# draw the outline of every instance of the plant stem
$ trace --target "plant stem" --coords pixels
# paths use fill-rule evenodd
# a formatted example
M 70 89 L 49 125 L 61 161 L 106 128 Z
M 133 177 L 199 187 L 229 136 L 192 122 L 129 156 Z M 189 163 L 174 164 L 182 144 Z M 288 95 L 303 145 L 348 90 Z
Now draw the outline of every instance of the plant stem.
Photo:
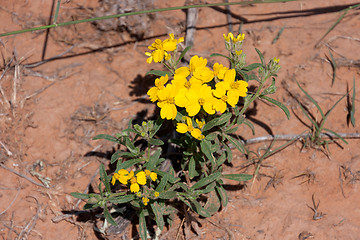
M 244 106 L 241 110 L 239 114 L 239 116 L 244 114 L 244 113 L 253 101 L 254 101 L 260 96 L 261 92 L 262 89 L 265 83 L 270 76 L 268 72 L 267 71 L 261 82 L 255 94 L 251 97 L 249 101 L 246 102 Z
M 180 6 L 165 8 L 153 9 L 147 10 L 120 14 L 105 16 L 98 17 L 79 20 L 60 23 L 32 28 L 8 32 L 0 34 L 0 37 L 18 34 L 28 32 L 47 29 L 56 27 L 82 23 L 95 21 L 121 17 L 126 16 L 145 14 L 159 12 L 178 10 L 185 9 L 195 8 L 210 7 L 218 6 L 239 5 L 248 5 L 256 3 L 270 3 L 283 2 L 298 1 L 296 0 L 264 0 L 260 1 L 250 1 L 242 2 L 220 3 L 202 4 L 196 5 L 192 5 Z

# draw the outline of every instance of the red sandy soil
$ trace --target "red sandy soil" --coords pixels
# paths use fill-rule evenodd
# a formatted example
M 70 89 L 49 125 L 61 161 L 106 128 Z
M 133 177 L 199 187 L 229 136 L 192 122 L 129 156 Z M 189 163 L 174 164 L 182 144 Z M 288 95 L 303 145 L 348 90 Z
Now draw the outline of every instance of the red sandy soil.
M 109 164 L 107 158 L 114 146 L 108 142 L 91 140 L 96 135 L 102 133 L 114 134 L 124 129 L 131 118 L 149 119 L 154 111 L 154 105 L 146 101 L 146 91 L 154 83 L 144 73 L 160 66 L 147 64 L 144 52 L 156 38 L 165 39 L 168 33 L 185 36 L 186 15 L 183 10 L 153 14 L 151 18 L 135 18 L 128 20 L 128 31 L 121 31 L 114 26 L 88 23 L 56 28 L 49 31 L 45 55 L 45 59 L 64 53 L 59 59 L 34 66 L 41 61 L 47 32 L 45 30 L 0 38 L 3 60 L 0 64 L 2 73 L 6 72 L 0 82 L 2 91 L 0 97 L 0 139 L 4 146 L 0 146 L 0 235 L 2 239 L 124 239 L 137 238 L 136 226 L 130 224 L 123 236 L 103 236 L 92 229 L 98 220 L 94 216 L 83 219 L 65 213 L 81 209 L 84 203 L 70 196 L 71 191 L 83 192 L 89 186 L 95 189 L 98 181 L 97 169 L 101 163 Z M 330 158 L 318 148 L 303 148 L 303 142 L 299 141 L 263 161 L 256 179 L 241 186 L 229 186 L 229 204 L 210 219 L 198 219 L 199 230 L 186 235 L 188 239 L 360 239 L 360 162 L 359 139 L 348 139 L 348 143 L 330 144 Z M 290 120 L 277 108 L 258 101 L 250 117 L 256 128 L 255 136 L 245 127 L 238 132 L 244 139 L 273 134 L 299 134 L 310 129 L 295 116 L 309 124 L 294 97 L 299 99 L 318 120 L 322 116 L 299 89 L 295 80 L 318 101 L 325 112 L 353 86 L 353 78 L 357 83 L 355 105 L 359 106 L 360 87 L 359 83 L 360 27 L 359 9 L 350 11 L 336 28 L 315 48 L 314 46 L 341 15 L 339 11 L 358 1 L 327 1 L 298 1 L 289 3 L 261 4 L 249 6 L 231 6 L 233 27 L 237 32 L 241 18 L 246 20 L 241 29 L 246 35 L 244 47 L 248 64 L 258 60 L 254 47 L 261 50 L 267 60 L 278 56 L 282 68 L 276 80 L 278 90 L 273 97 L 284 103 L 292 112 Z M 225 53 L 222 34 L 229 31 L 226 15 L 217 8 L 201 8 L 199 13 L 194 42 L 190 54 L 208 58 L 212 52 Z M 0 32 L 6 32 L 46 24 L 50 15 L 52 1 L 15 1 L 3 1 L 0 8 Z M 70 1 L 62 2 L 58 22 L 85 18 L 113 13 L 96 1 Z M 348 101 L 345 97 L 329 116 L 326 127 L 337 132 L 350 133 L 359 132 L 359 111 L 355 112 L 356 126 L 347 123 Z M 237 157 L 233 161 L 233 166 L 225 169 L 226 173 L 246 172 L 254 174 L 254 165 L 242 169 L 247 160 L 235 151 Z M 159 239 L 175 239 L 181 217 L 161 235 Z M 183 5 L 184 1 L 154 1 L 155 8 Z M 255 152 L 270 146 L 271 142 L 261 142 L 248 147 Z M 337 61 L 336 78 L 332 86 L 333 72 L 329 50 Z M 49 189 L 32 183 L 42 184 L 39 178 L 48 180 Z M 316 216 L 313 211 L 312 195 L 316 204 L 320 201 Z M 283 31 L 276 43 L 272 42 L 283 27 Z M 209 62 L 220 61 L 226 64 L 224 59 L 213 58 Z M 10 69 L 5 67 L 14 56 Z M 278 140 L 273 148 L 285 143 Z M 179 239 L 184 239 L 184 233 L 180 230 Z M 138 41 L 134 35 L 141 36 Z

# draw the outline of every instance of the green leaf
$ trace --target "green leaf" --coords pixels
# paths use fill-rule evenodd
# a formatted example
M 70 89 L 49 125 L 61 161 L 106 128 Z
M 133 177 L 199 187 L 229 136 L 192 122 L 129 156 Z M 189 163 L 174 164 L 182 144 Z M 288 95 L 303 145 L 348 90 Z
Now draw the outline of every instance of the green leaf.
M 209 141 L 211 141 L 215 140 L 215 139 L 218 134 L 218 132 L 213 132 L 211 133 L 207 135 L 206 135 L 205 139 Z
M 209 56 L 212 57 L 218 56 L 226 58 L 230 61 L 231 61 L 233 60 L 229 57 L 222 54 L 216 53 L 214 53 Z
M 265 89 L 264 90 L 261 94 L 262 95 L 266 95 L 273 94 L 275 93 L 277 89 L 275 85 L 275 78 L 272 78 L 272 82 L 270 86 Z
M 227 155 L 225 154 L 221 154 L 217 160 L 216 161 L 217 166 L 221 166 L 226 160 L 227 159 Z M 226 144 L 223 145 L 226 146 Z
M 114 198 L 108 198 L 109 202 L 116 204 L 121 204 L 129 202 L 135 199 L 135 194 L 129 194 L 131 195 L 127 195 Z
M 278 40 L 280 37 L 282 33 L 285 28 L 285 26 L 281 28 L 275 37 L 272 42 L 272 44 L 275 44 Z
M 306 111 L 300 102 L 299 104 L 300 108 L 305 116 L 307 117 L 315 128 L 317 132 L 319 131 L 319 127 L 317 123 L 317 122 L 314 121 L 310 115 L 307 110 Z
M 149 140 L 149 144 L 151 145 L 158 146 L 162 145 L 165 143 L 161 140 L 159 139 L 155 139 L 151 138 Z
M 235 146 L 241 153 L 245 153 L 247 152 L 244 145 L 243 146 L 242 142 L 230 136 L 231 135 L 224 134 L 225 138 L 229 140 L 229 142 Z
M 207 123 L 206 123 L 202 129 L 203 132 L 209 130 L 214 127 L 217 126 L 221 125 L 225 123 L 231 118 L 232 114 L 229 112 L 227 112 L 218 117 L 213 119 Z
M 147 231 L 146 222 L 145 218 L 144 209 L 141 209 L 140 213 L 139 214 L 139 234 L 141 239 L 146 240 L 147 240 Z
M 163 175 L 165 176 L 162 176 L 160 183 L 158 185 L 155 190 L 156 191 L 160 193 L 161 192 L 164 190 L 166 185 L 168 181 L 168 175 Z
M 329 51 L 329 55 L 330 53 L 331 60 L 330 62 L 333 69 L 332 83 L 332 87 L 335 81 L 336 75 L 336 68 L 337 70 L 336 62 L 330 50 Z
M 329 129 L 325 128 L 323 130 L 331 133 L 337 137 L 341 140 L 346 144 L 348 144 L 348 142 L 337 133 Z
M 169 77 L 173 75 L 171 72 L 158 70 L 153 70 L 149 71 L 145 74 L 148 75 L 152 75 L 150 74 L 158 76 L 163 76 L 163 77 L 167 75 L 169 76 Z
M 93 209 L 99 207 L 99 204 L 98 203 L 94 204 L 90 203 L 86 203 L 83 208 L 84 210 L 88 210 Z
M 115 172 L 117 172 L 121 169 L 127 169 L 132 166 L 145 160 L 141 159 L 130 159 L 132 160 L 127 160 L 123 162 L 119 161 L 117 163 L 117 167 Z
M 269 96 L 260 95 L 260 99 L 261 98 L 277 106 L 283 110 L 286 115 L 289 120 L 290 118 L 290 112 L 286 106 L 280 102 L 272 98 L 268 97 Z
M 266 65 L 263 54 L 261 53 L 259 49 L 255 48 L 255 49 L 258 54 L 261 61 L 261 65 L 265 67 Z
M 353 79 L 353 91 L 351 104 L 350 117 L 351 123 L 354 128 L 355 126 L 355 101 L 356 97 L 355 82 L 355 76 Z
M 296 81 L 296 82 L 301 91 L 305 94 L 310 101 L 314 104 L 320 113 L 322 117 L 323 120 L 325 118 L 325 116 L 322 110 L 316 101 L 301 87 L 297 80 Z
M 320 128 L 320 132 L 323 127 L 326 121 L 328 116 L 329 116 L 332 111 L 341 100 L 349 94 L 347 93 L 341 97 L 332 107 L 325 115 L 325 116 L 322 120 L 321 124 L 319 128 Z
M 208 214 L 212 215 L 216 213 L 217 213 L 221 206 L 221 202 L 218 195 L 217 194 L 214 190 L 215 189 L 211 189 L 214 191 L 209 192 L 206 204 L 205 203 L 204 209 L 205 209 L 210 213 Z M 215 182 L 214 183 L 215 185 Z
M 110 213 L 107 207 L 105 205 L 104 210 L 104 215 L 106 220 L 111 224 L 115 226 L 116 226 L 118 225 L 113 218 Z
M 232 151 L 228 145 L 226 144 L 223 145 L 226 150 L 227 160 L 228 158 L 228 163 L 232 163 L 231 162 L 233 158 Z
M 193 46 L 187 46 L 182 52 L 177 61 L 176 62 L 176 66 L 178 64 L 185 55 L 192 47 Z
M 210 213 L 205 209 L 202 207 L 200 203 L 193 199 L 190 199 L 191 202 L 193 206 L 192 208 L 195 212 L 204 217 L 211 217 Z
M 244 71 L 248 71 L 246 72 L 251 71 L 262 66 L 262 64 L 258 63 L 255 63 L 251 64 L 241 69 Z
M 253 176 L 248 174 L 224 174 L 220 176 L 222 177 L 220 178 L 222 178 L 238 181 L 246 181 L 251 180 Z
M 207 185 L 213 182 L 214 181 L 216 181 L 221 175 L 221 173 L 219 172 L 215 173 L 214 173 L 206 177 L 201 179 L 190 188 L 190 190 L 195 190 Z
M 159 194 L 159 198 L 162 199 L 171 199 L 176 197 L 177 196 L 177 192 L 175 191 L 167 191 L 163 192 L 160 192 Z
M 75 192 L 71 192 L 70 195 L 76 198 L 83 199 L 89 199 L 90 197 L 90 195 L 88 194 L 81 193 Z
M 111 190 L 108 177 L 103 163 L 102 165 L 101 163 L 100 168 L 100 176 L 101 180 L 104 184 L 105 188 L 106 188 L 107 192 L 111 192 Z
M 209 160 L 211 161 L 213 167 L 214 165 L 215 167 L 216 162 L 211 150 L 211 142 L 206 140 L 207 139 L 202 139 L 204 140 L 201 140 L 200 144 L 201 150 L 205 155 L 208 159 Z
M 217 184 L 217 186 L 215 188 L 217 192 L 220 197 L 222 205 L 223 205 L 225 208 L 228 203 L 228 196 L 226 190 L 219 184 Z
M 196 163 L 194 157 L 192 156 L 189 161 L 189 167 L 188 165 L 189 175 L 190 179 L 195 178 L 193 177 L 198 176 L 198 173 L 196 171 Z
M 230 128 L 225 130 L 224 133 L 228 134 L 232 134 L 236 132 L 238 129 L 238 127 L 236 126 L 232 128 Z
M 119 143 L 119 141 L 116 137 L 106 134 L 100 134 L 96 136 L 92 139 L 95 140 L 102 139 L 114 142 Z
M 163 215 L 161 209 L 160 205 L 156 202 L 155 202 L 151 204 L 150 204 L 152 211 L 153 212 L 155 216 L 155 220 L 158 227 L 161 231 L 162 231 L 165 224 L 164 223 Z
M 156 163 L 157 163 L 161 154 L 161 150 L 162 151 L 160 148 L 156 150 L 154 154 L 150 156 L 150 160 L 144 165 L 147 170 L 152 171 L 156 167 Z
M 162 125 L 164 121 L 165 120 L 160 117 L 158 117 L 158 119 L 154 122 L 154 126 L 153 130 L 150 135 L 150 139 L 151 138 L 158 132 Z

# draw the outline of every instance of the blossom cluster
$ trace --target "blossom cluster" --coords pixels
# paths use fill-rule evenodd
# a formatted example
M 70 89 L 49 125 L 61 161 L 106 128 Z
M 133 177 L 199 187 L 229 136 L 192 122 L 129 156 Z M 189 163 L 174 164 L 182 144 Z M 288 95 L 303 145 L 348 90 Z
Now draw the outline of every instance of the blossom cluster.
M 151 63 L 152 61 L 156 62 L 160 62 L 164 59 L 166 60 L 170 60 L 171 56 L 169 52 L 172 52 L 176 50 L 178 44 L 184 41 L 184 38 L 182 37 L 178 39 L 175 39 L 174 34 L 169 34 L 170 38 L 166 39 L 163 41 L 160 39 L 156 39 L 154 43 L 151 43 L 153 44 L 147 48 L 150 50 L 152 50 L 152 52 L 148 52 L 144 53 L 150 58 L 147 59 L 147 63 Z
M 177 131 L 181 133 L 189 132 L 193 137 L 199 140 L 204 138 L 201 132 L 201 128 L 205 123 L 200 116 L 211 115 L 218 113 L 222 114 L 227 110 L 228 106 L 234 107 L 238 102 L 240 97 L 246 97 L 248 84 L 246 81 L 236 79 L 236 73 L 235 69 L 230 69 L 216 62 L 211 69 L 207 66 L 207 59 L 195 55 L 190 60 L 189 66 L 182 67 L 175 69 L 174 74 L 170 80 L 168 75 L 155 79 L 155 86 L 149 89 L 148 94 L 152 102 L 157 102 L 157 106 L 161 109 L 160 114 L 161 118 L 171 120 L 176 118 L 178 112 L 185 108 L 187 116 L 183 118 L 183 123 L 177 123 Z M 224 39 L 236 43 L 240 43 L 244 39 L 244 35 L 240 35 L 235 38 L 232 33 L 227 36 L 224 35 Z M 163 46 L 169 41 L 173 44 L 171 49 L 176 49 L 176 42 L 180 42 L 170 34 L 171 38 L 163 41 Z M 162 59 L 157 58 L 155 62 L 166 60 L 168 55 L 162 54 Z M 157 43 L 162 40 L 157 39 L 151 46 L 153 49 Z M 148 58 L 148 62 L 152 62 Z
M 130 191 L 137 194 L 139 196 L 141 196 L 140 189 L 140 185 L 146 185 L 148 178 L 153 181 L 157 181 L 157 173 L 149 171 L 149 170 L 140 171 L 135 174 L 134 171 L 129 171 L 125 169 L 121 169 L 116 173 L 114 173 L 111 182 L 113 186 L 116 182 L 116 180 L 125 185 L 131 184 L 130 185 Z M 149 200 L 146 196 L 142 196 L 142 201 L 145 206 L 148 204 Z M 159 192 L 154 192 L 154 196 L 155 198 L 159 196 Z

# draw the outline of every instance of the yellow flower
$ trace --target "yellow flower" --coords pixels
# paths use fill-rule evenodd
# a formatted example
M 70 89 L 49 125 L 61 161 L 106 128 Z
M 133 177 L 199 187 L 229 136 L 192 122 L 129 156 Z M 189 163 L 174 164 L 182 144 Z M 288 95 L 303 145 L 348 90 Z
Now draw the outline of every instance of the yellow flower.
M 150 170 L 146 170 L 144 171 L 146 175 L 146 176 L 151 177 L 149 178 L 153 181 L 156 181 L 157 177 L 157 173 L 149 171 Z
M 139 192 L 140 188 L 139 184 L 141 185 L 145 185 L 146 183 L 146 175 L 144 171 L 141 171 L 136 174 L 136 176 L 134 176 L 134 172 L 132 170 L 129 175 L 131 175 L 130 183 L 131 183 L 130 187 L 130 191 L 135 193 Z
M 214 75 L 219 79 L 224 79 L 225 72 L 229 69 L 228 68 L 223 66 L 222 64 L 217 63 L 216 62 L 213 66 Z
M 155 86 L 149 89 L 147 93 L 149 96 L 151 101 L 154 102 L 158 100 L 158 96 L 157 95 L 158 91 L 164 89 L 165 86 L 163 86 L 167 83 L 168 79 L 168 75 L 164 75 L 166 76 L 161 76 L 160 78 L 156 78 L 155 81 Z
M 165 88 L 157 92 L 158 97 L 158 101 L 157 105 L 161 108 L 160 114 L 161 118 L 171 120 L 175 119 L 175 118 L 177 114 L 177 109 L 175 103 L 175 99 L 174 99 L 178 92 L 178 88 L 172 84 L 168 84 Z
M 114 185 L 117 179 L 118 180 L 121 182 L 121 183 L 126 185 L 128 181 L 132 176 L 131 175 L 128 171 L 124 169 L 120 169 L 117 173 L 113 173 L 115 174 L 113 175 L 111 183 Z
M 213 114 L 215 113 L 215 109 L 213 107 L 214 101 L 216 101 L 212 94 L 212 90 L 210 86 L 209 86 L 205 84 L 203 85 L 194 87 L 185 95 L 188 100 L 187 104 L 185 106 L 187 112 L 190 117 L 195 115 L 200 111 L 201 107 L 209 114 Z
M 169 34 L 170 38 L 166 39 L 163 41 L 159 40 L 161 39 L 156 39 L 154 43 L 151 43 L 153 44 L 147 48 L 150 50 L 154 50 L 150 53 L 151 52 L 147 52 L 144 54 L 150 57 L 147 59 L 147 63 L 151 63 L 152 61 L 157 62 L 161 62 L 163 59 L 168 60 L 172 57 L 171 56 L 168 52 L 171 52 L 177 49 L 177 44 L 183 42 L 184 38 L 175 39 L 173 34 Z
M 146 197 L 142 197 L 142 201 L 145 206 L 147 206 L 149 201 L 150 200 Z
M 203 57 L 199 57 L 196 55 L 194 56 L 190 59 L 189 68 L 190 72 L 194 72 L 196 68 L 202 67 L 206 67 L 207 63 L 207 59 L 201 58 Z
M 155 199 L 156 198 L 159 197 L 159 192 L 155 191 L 154 194 Z
M 200 121 L 197 119 L 196 118 L 196 122 L 198 126 L 200 129 L 205 125 L 205 121 Z
M 224 33 L 223 36 L 225 41 L 230 42 L 230 40 L 234 43 L 243 41 L 245 38 L 245 34 L 240 34 L 235 38 L 233 34 L 234 33 L 229 32 L 227 36 Z
M 274 62 L 279 63 L 280 59 L 275 57 L 273 59 Z
M 198 128 L 194 128 L 192 122 L 191 118 L 187 117 L 185 117 L 186 123 L 177 123 L 177 127 L 176 131 L 180 133 L 183 133 L 190 132 L 193 137 L 199 140 L 201 140 L 205 137 L 202 134 L 201 130 Z

